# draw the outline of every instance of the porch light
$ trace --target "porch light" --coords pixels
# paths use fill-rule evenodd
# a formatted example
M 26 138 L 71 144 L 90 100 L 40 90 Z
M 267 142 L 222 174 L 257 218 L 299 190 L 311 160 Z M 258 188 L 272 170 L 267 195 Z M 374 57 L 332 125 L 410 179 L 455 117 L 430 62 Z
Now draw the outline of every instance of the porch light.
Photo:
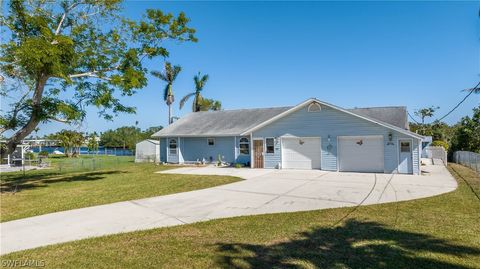
M 388 135 L 388 140 L 391 142 L 393 139 L 393 135 L 394 134 L 390 133 Z

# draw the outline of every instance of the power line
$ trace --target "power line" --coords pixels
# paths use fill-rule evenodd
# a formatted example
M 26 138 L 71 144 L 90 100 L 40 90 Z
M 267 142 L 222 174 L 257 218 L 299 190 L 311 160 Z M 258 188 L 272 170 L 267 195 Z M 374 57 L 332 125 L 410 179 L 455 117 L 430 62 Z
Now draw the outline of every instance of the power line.
M 422 124 L 416 120 L 415 119 L 410 113 L 410 112 L 407 111 L 408 115 L 415 123 L 420 124 Z
M 475 87 L 469 90 L 470 91 L 459 103 L 446 114 L 442 117 L 439 119 L 437 119 L 437 121 L 441 121 L 442 120 L 449 115 L 465 101 L 470 95 L 474 93 L 476 89 L 480 86 L 480 81 Z

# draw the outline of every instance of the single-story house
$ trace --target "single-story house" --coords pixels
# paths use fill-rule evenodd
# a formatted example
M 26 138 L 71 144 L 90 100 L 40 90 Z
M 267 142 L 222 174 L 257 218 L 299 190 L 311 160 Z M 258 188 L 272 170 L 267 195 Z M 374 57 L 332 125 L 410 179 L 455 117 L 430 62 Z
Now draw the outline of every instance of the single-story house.
M 302 169 L 319 169 L 329 171 L 340 171 L 419 174 L 420 170 L 421 136 L 409 130 L 406 107 L 382 107 L 346 109 L 312 98 L 292 107 L 283 107 L 197 112 L 189 114 L 151 136 L 160 140 L 160 158 L 162 162 L 175 163 L 216 162 L 219 158 L 225 163 L 242 163 L 253 168 Z
M 151 139 L 147 139 L 142 141 L 141 141 L 136 144 L 135 153 L 135 162 L 154 162 L 158 163 L 160 160 L 159 161 L 160 151 L 160 142 L 157 140 Z

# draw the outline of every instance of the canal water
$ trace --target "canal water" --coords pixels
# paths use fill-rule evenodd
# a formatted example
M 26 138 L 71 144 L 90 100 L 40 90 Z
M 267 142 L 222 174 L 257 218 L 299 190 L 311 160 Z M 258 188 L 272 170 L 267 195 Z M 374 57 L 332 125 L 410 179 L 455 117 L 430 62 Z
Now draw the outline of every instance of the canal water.
M 93 151 L 89 151 L 87 147 L 80 147 L 80 154 L 90 154 L 105 155 L 126 156 L 130 156 L 134 155 L 134 151 L 127 149 L 119 148 L 115 148 L 99 147 L 98 151 L 97 152 Z M 33 145 L 30 149 L 35 153 L 37 153 L 41 151 L 46 151 L 50 154 L 51 154 L 55 151 L 59 151 L 63 153 L 65 148 L 61 147 L 49 146 L 42 146 L 41 148 L 36 146 L 34 148 Z

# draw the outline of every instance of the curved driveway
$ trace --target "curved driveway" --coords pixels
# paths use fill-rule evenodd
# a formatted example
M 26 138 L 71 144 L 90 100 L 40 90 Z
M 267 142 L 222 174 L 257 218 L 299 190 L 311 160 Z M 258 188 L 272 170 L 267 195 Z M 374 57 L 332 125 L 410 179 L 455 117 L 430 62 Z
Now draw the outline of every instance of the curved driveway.
M 267 213 L 288 212 L 352 206 L 363 204 L 374 204 L 422 198 L 452 191 L 457 187 L 457 183 L 445 166 L 422 166 L 424 176 L 382 174 L 329 172 L 314 170 L 281 170 L 218 168 L 211 167 L 197 168 L 182 168 L 161 172 L 180 174 L 210 174 L 239 176 L 246 180 L 213 188 L 91 207 L 54 213 L 2 223 L 0 225 L 1 236 L 0 254 L 47 245 L 92 237 L 131 231 L 185 224 L 219 218 Z

